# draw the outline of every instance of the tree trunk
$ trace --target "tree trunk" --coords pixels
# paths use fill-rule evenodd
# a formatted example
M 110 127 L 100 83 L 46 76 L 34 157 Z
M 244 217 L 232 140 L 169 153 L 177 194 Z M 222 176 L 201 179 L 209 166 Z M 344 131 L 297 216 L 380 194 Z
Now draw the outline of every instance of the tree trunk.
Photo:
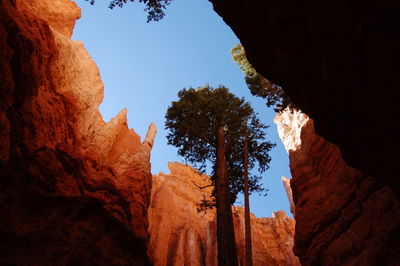
M 252 253 L 251 232 L 250 213 L 249 192 L 249 188 L 248 167 L 248 137 L 247 126 L 245 129 L 244 154 L 244 188 L 245 210 L 245 246 L 246 262 L 246 266 L 252 266 Z
M 220 126 L 217 133 L 216 164 L 216 196 L 217 218 L 217 235 L 218 257 L 218 265 L 223 266 L 237 266 L 238 264 L 234 231 L 233 221 L 232 217 L 231 204 L 227 171 L 227 165 L 225 153 L 225 138 L 224 127 Z

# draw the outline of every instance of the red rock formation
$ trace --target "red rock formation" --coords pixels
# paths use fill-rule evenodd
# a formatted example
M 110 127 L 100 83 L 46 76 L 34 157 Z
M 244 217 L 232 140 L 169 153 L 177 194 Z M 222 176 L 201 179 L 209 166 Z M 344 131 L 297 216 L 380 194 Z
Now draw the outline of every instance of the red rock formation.
M 215 215 L 215 210 L 197 213 L 197 205 L 203 197 L 210 198 L 212 187 L 198 189 L 208 185 L 210 181 L 208 176 L 200 174 L 191 167 L 176 163 L 168 163 L 171 173 L 167 175 L 163 173 L 153 176 L 153 184 L 151 202 L 149 210 L 150 236 L 150 247 L 152 251 L 155 265 L 217 265 L 217 259 Z M 292 253 L 294 226 L 294 220 L 286 216 L 284 212 L 279 211 L 271 218 L 258 218 L 251 214 L 253 254 L 253 265 L 299 265 L 298 260 Z M 239 258 L 244 266 L 244 210 L 240 207 L 233 208 L 235 232 L 238 249 Z
M 216 240 L 214 218 L 215 214 L 213 210 L 206 213 L 196 213 L 197 203 L 204 195 L 209 198 L 212 188 L 210 187 L 200 190 L 196 186 L 205 186 L 209 184 L 209 180 L 208 176 L 198 174 L 193 168 L 176 163 L 168 163 L 171 172 L 168 176 L 162 173 L 158 175 L 153 175 L 153 183 L 151 199 L 151 204 L 149 210 L 149 227 L 150 239 L 149 243 L 153 252 L 155 265 L 191 265 L 216 265 L 216 251 L 215 246 Z
M 80 9 L 70 0 L 47 1 L 43 0 L 9 0 L 0 2 L 0 129 L 0 172 L 1 176 L 0 197 L 0 250 L 0 264 L 67 265 L 119 264 L 142 265 L 146 262 L 147 220 L 147 209 L 150 201 L 151 179 L 149 157 L 155 134 L 155 126 L 151 125 L 144 143 L 135 132 L 127 127 L 126 110 L 122 111 L 108 123 L 103 122 L 98 108 L 103 98 L 103 86 L 96 66 L 81 43 L 70 39 L 75 21 L 80 15 Z
M 292 252 L 295 223 L 294 219 L 288 217 L 284 211 L 278 211 L 273 213 L 273 217 L 268 217 L 258 218 L 252 214 L 251 215 L 252 240 L 253 258 L 253 265 L 300 265 L 299 260 Z M 238 249 L 239 257 L 241 265 L 245 265 L 245 250 L 244 227 L 244 209 L 240 207 L 236 207 L 234 214 L 234 218 L 235 232 Z
M 349 166 L 343 161 L 340 151 L 337 146 L 316 135 L 312 121 L 307 116 L 296 113 L 285 112 L 278 115 L 275 120 L 278 125 L 281 136 L 290 154 L 290 164 L 292 176 L 291 185 L 296 212 L 295 246 L 294 251 L 303 265 L 400 265 L 399 251 L 400 247 L 400 203 L 391 188 L 379 183 L 374 179 Z

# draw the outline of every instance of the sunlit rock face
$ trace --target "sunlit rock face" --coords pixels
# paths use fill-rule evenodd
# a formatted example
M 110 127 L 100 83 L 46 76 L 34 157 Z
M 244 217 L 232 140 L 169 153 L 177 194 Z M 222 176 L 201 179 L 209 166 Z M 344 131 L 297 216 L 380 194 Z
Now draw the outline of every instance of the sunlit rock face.
M 293 136 L 280 135 L 283 140 L 296 140 L 295 146 L 285 141 L 290 157 L 290 165 L 292 176 L 291 185 L 295 207 L 296 224 L 294 253 L 300 258 L 302 265 L 400 265 L 399 251 L 400 247 L 400 203 L 390 187 L 377 183 L 374 179 L 347 165 L 343 160 L 338 147 L 319 136 L 314 132 L 313 119 L 304 119 L 304 115 L 286 111 L 275 118 L 280 133 L 297 135 Z M 294 126 L 293 130 L 288 130 L 291 122 Z M 300 139 L 296 138 L 300 130 Z M 300 129 L 298 124 L 303 125 Z
M 338 145 L 347 164 L 373 177 L 380 182 L 389 184 L 400 198 L 400 168 L 397 153 L 400 149 L 400 143 L 397 139 L 400 131 L 400 106 L 398 102 L 400 78 L 400 38 L 399 23 L 400 1 L 392 0 L 337 1 L 247 0 L 211 0 L 215 10 L 231 28 L 245 48 L 249 61 L 261 75 L 281 86 L 295 104 L 314 121 L 316 133 L 326 140 Z
M 295 225 L 294 219 L 288 217 L 284 211 L 278 211 L 273 213 L 273 217 L 268 217 L 258 218 L 251 213 L 252 246 L 253 256 L 253 264 L 261 266 L 266 265 L 300 265 L 299 260 L 293 253 L 293 240 Z M 244 208 L 240 207 L 236 207 L 234 210 L 234 218 L 235 234 L 238 250 L 239 257 L 241 265 L 245 265 L 245 237 L 244 232 L 245 228 L 244 213 Z
M 293 196 L 290 184 L 290 179 L 285 177 L 282 177 L 281 179 L 285 189 L 289 202 L 290 206 L 290 210 L 294 217 L 295 213 L 295 206 L 293 200 Z
M 197 204 L 204 197 L 209 198 L 211 194 L 212 188 L 208 187 L 200 190 L 196 185 L 203 187 L 208 185 L 210 181 L 208 176 L 199 174 L 196 170 L 188 166 L 177 163 L 168 163 L 171 173 L 167 175 L 161 172 L 159 175 L 153 175 L 153 182 L 151 198 L 151 204 L 149 210 L 149 222 L 150 244 L 153 254 L 155 265 L 216 265 L 216 241 L 214 217 L 215 213 L 211 210 L 204 213 L 197 213 Z
M 155 135 L 155 126 L 151 125 L 143 143 L 135 132 L 127 127 L 126 110 L 122 111 L 107 124 L 102 119 L 98 109 L 103 97 L 103 88 L 98 69 L 81 43 L 70 39 L 75 22 L 80 16 L 80 9 L 70 0 L 16 0 L 0 2 L 0 77 L 1 81 L 0 100 L 0 169 L 1 173 L 0 200 L 0 264 L 35 265 L 142 265 L 147 263 L 146 250 L 148 218 L 147 209 L 150 201 L 151 179 L 149 158 Z
M 214 209 L 206 212 L 197 212 L 197 205 L 203 197 L 209 198 L 213 187 L 207 187 L 210 183 L 208 176 L 200 174 L 190 166 L 177 163 L 169 163 L 170 174 L 153 175 L 153 183 L 151 201 L 149 212 L 150 253 L 153 253 L 154 265 L 217 265 L 216 226 Z M 299 265 L 298 259 L 292 253 L 294 228 L 294 220 L 286 216 L 285 212 L 279 211 L 271 218 L 258 218 L 251 214 L 253 257 L 253 265 Z M 233 207 L 233 215 L 239 259 L 244 266 L 244 211 L 242 207 Z

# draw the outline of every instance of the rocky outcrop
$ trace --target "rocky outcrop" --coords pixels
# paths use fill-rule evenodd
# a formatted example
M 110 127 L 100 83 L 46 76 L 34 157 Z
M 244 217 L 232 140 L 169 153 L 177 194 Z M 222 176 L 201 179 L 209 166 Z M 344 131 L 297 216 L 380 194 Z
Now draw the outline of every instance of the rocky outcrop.
M 398 103 L 400 78 L 400 33 L 399 26 L 400 2 L 393 0 L 335 1 L 247 0 L 211 0 L 215 10 L 232 29 L 245 48 L 249 60 L 258 72 L 283 88 L 297 106 L 312 118 L 318 135 L 339 146 L 345 161 L 352 166 L 382 182 L 390 185 L 400 196 L 400 166 L 396 154 L 400 147 L 400 142 L 396 141 L 400 130 L 400 107 Z
M 286 111 L 277 115 L 275 121 L 278 125 L 281 136 L 290 154 L 290 165 L 292 176 L 291 185 L 295 207 L 296 226 L 294 252 L 300 259 L 302 265 L 400 265 L 399 251 L 400 247 L 400 202 L 390 187 L 377 182 L 376 180 L 349 166 L 345 163 L 337 146 L 323 139 L 315 133 L 313 121 L 306 116 Z M 287 140 L 295 141 L 294 145 Z
M 177 163 L 169 163 L 170 174 L 161 173 L 153 176 L 153 183 L 149 218 L 150 248 L 152 252 L 155 265 L 217 265 L 216 230 L 215 211 L 197 212 L 197 205 L 203 197 L 209 198 L 213 187 L 209 187 L 210 181 L 208 176 L 199 173 L 191 167 Z M 271 218 L 258 218 L 253 215 L 251 217 L 253 253 L 253 265 L 299 265 L 298 260 L 292 253 L 294 227 L 294 220 L 286 216 L 285 212 L 279 211 Z M 244 210 L 240 207 L 233 207 L 233 213 L 236 239 L 239 258 L 244 266 Z
M 151 125 L 144 143 L 135 132 L 127 127 L 126 110 L 122 111 L 108 123 L 103 122 L 98 108 L 103 98 L 103 87 L 97 67 L 81 43 L 70 39 L 75 21 L 80 15 L 80 9 L 71 0 L 7 0 L 0 2 L 0 129 L 0 172 L 1 176 L 0 195 L 0 264 L 33 265 L 140 265 L 147 263 L 146 251 L 148 218 L 147 211 L 150 200 L 151 178 L 149 157 L 155 134 L 155 126 Z

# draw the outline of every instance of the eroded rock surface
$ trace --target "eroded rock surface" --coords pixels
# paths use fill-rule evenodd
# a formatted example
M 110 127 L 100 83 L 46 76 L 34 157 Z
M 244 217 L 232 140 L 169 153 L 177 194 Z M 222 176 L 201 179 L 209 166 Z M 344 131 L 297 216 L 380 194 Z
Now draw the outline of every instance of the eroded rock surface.
M 150 237 L 150 247 L 152 251 L 155 265 L 217 265 L 216 229 L 215 216 L 215 210 L 197 213 L 197 205 L 203 197 L 210 198 L 212 188 L 207 186 L 210 182 L 208 176 L 200 174 L 191 167 L 178 163 L 169 163 L 170 173 L 166 174 L 153 175 L 153 182 L 151 204 L 149 209 Z M 258 218 L 253 215 L 251 221 L 252 229 L 253 261 L 254 265 L 299 265 L 298 259 L 292 253 L 294 228 L 294 220 L 286 216 L 285 212 L 279 211 L 271 218 Z M 244 209 L 240 207 L 234 207 L 233 212 L 235 231 L 239 258 L 244 264 Z M 207 187 L 202 190 L 198 187 Z
M 70 0 L 47 1 L 43 0 L 7 0 L 0 2 L 0 128 L 0 171 L 1 176 L 0 195 L 0 264 L 35 265 L 142 265 L 147 263 L 146 251 L 147 233 L 147 210 L 150 200 L 151 178 L 149 157 L 155 134 L 155 125 L 150 126 L 148 136 L 143 143 L 135 132 L 127 127 L 126 110 L 122 111 L 107 124 L 102 119 L 98 109 L 103 97 L 103 88 L 98 69 L 81 43 L 70 39 L 75 22 L 80 16 L 80 9 Z
M 342 158 L 339 148 L 316 134 L 314 130 L 313 120 L 286 111 L 276 117 L 275 121 L 280 129 L 280 133 L 298 136 L 300 131 L 300 138 L 289 136 L 280 136 L 285 140 L 296 139 L 296 146 L 284 141 L 290 155 L 290 165 L 292 176 L 291 185 L 295 207 L 296 226 L 294 252 L 300 259 L 302 265 L 400 265 L 400 259 L 399 252 L 400 248 L 400 202 L 390 187 L 379 183 L 374 179 L 347 165 Z M 289 129 L 291 124 L 295 125 L 293 130 Z M 299 123 L 303 125 L 301 128 L 297 127 Z M 299 117 L 302 121 L 294 121 Z
M 290 184 L 290 180 L 292 180 L 288 178 L 283 176 L 281 179 L 285 189 L 290 205 L 290 210 L 293 215 L 294 217 L 295 215 L 295 206 L 294 204 L 292 190 Z

